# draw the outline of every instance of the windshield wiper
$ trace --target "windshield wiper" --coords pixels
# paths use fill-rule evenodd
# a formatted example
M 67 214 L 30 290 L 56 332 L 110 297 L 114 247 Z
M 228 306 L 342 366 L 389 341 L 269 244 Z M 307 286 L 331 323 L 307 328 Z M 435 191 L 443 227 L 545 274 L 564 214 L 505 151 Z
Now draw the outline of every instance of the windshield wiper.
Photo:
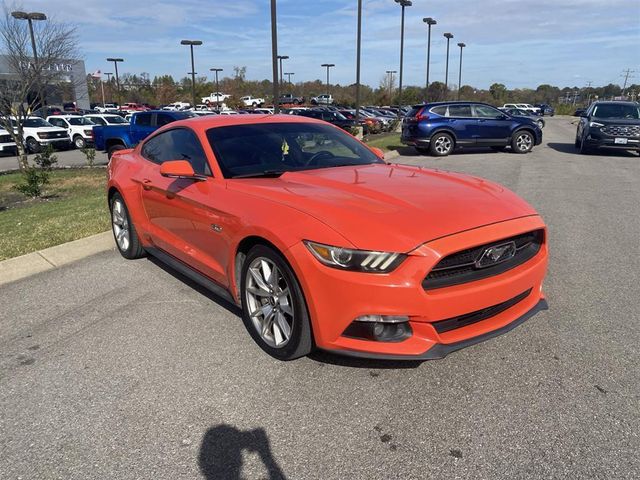
M 251 173 L 247 174 L 235 175 L 231 178 L 260 178 L 258 177 L 265 178 L 276 178 L 287 172 L 287 170 L 266 170 L 259 172 Z

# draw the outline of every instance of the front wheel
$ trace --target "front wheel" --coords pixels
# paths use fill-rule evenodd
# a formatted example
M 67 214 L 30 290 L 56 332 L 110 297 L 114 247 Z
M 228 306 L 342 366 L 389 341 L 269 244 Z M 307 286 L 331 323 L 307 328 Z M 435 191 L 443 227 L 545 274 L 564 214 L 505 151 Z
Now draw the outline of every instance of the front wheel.
M 450 154 L 453 150 L 454 146 L 454 142 L 452 137 L 448 134 L 444 133 L 437 133 L 431 138 L 430 147 L 430 151 L 432 155 L 437 156 L 446 156 Z
M 37 153 L 41 152 L 42 148 L 38 141 L 33 138 L 28 138 L 26 142 L 27 151 L 30 153 Z
M 529 152 L 532 150 L 534 142 L 533 136 L 530 132 L 526 131 L 520 131 L 515 134 L 512 140 L 512 144 L 511 145 L 512 149 L 515 153 L 524 154 Z
M 145 252 L 140 242 L 134 225 L 131 220 L 128 210 L 123 199 L 119 193 L 115 193 L 112 198 L 110 203 L 110 207 L 112 223 L 112 229 L 117 248 L 122 256 L 127 259 L 135 259 L 143 257 Z
M 83 137 L 79 135 L 76 135 L 73 140 L 74 145 L 77 149 L 81 149 L 85 148 L 86 144 L 86 143 Z
M 309 354 L 313 347 L 312 333 L 305 299 L 295 275 L 286 261 L 278 252 L 264 245 L 256 245 L 248 253 L 243 264 L 241 276 L 241 297 L 243 312 L 242 317 L 246 328 L 253 339 L 266 353 L 280 360 L 291 360 Z

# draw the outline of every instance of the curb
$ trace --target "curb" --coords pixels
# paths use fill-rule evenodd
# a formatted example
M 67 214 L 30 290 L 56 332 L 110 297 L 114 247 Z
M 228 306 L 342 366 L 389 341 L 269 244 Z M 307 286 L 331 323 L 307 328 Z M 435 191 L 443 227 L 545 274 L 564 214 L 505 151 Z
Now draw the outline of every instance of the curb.
M 111 230 L 98 234 L 13 258 L 0 262 L 0 285 L 7 284 L 45 271 L 52 270 L 95 254 L 116 248 Z

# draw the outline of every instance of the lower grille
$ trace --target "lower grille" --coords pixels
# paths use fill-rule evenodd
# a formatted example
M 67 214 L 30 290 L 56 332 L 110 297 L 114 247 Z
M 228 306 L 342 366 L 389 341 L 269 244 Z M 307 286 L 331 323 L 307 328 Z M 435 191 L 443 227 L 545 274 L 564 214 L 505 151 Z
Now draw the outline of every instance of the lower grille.
M 540 229 L 523 234 L 467 249 L 450 255 L 442 259 L 429 273 L 422 283 L 423 288 L 427 290 L 465 283 L 500 274 L 518 266 L 534 257 L 538 252 L 544 240 L 544 230 Z M 515 252 L 510 259 L 491 265 L 480 265 L 479 261 L 488 249 L 512 242 L 515 247 Z
M 0 143 L 13 143 L 13 141 L 10 135 L 0 135 Z
M 606 135 L 624 137 L 640 137 L 640 125 L 608 125 L 601 128 L 600 131 Z
M 459 316 L 431 323 L 439 334 L 443 333 L 469 325 L 482 321 L 495 316 L 505 311 L 528 297 L 532 290 L 532 288 L 502 303 L 473 312 Z

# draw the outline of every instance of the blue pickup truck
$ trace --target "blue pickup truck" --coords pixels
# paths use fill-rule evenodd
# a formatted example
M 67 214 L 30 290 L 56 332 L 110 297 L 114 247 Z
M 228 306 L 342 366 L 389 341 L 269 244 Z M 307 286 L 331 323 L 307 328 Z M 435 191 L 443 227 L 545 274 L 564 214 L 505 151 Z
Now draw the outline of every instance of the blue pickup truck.
M 150 134 L 162 126 L 175 121 L 189 118 L 197 116 L 191 112 L 171 111 L 149 111 L 133 113 L 130 124 L 122 125 L 115 125 L 95 126 L 93 129 L 93 134 L 96 150 L 106 152 L 110 159 L 114 151 L 120 150 L 128 148 L 132 148 L 145 138 Z

